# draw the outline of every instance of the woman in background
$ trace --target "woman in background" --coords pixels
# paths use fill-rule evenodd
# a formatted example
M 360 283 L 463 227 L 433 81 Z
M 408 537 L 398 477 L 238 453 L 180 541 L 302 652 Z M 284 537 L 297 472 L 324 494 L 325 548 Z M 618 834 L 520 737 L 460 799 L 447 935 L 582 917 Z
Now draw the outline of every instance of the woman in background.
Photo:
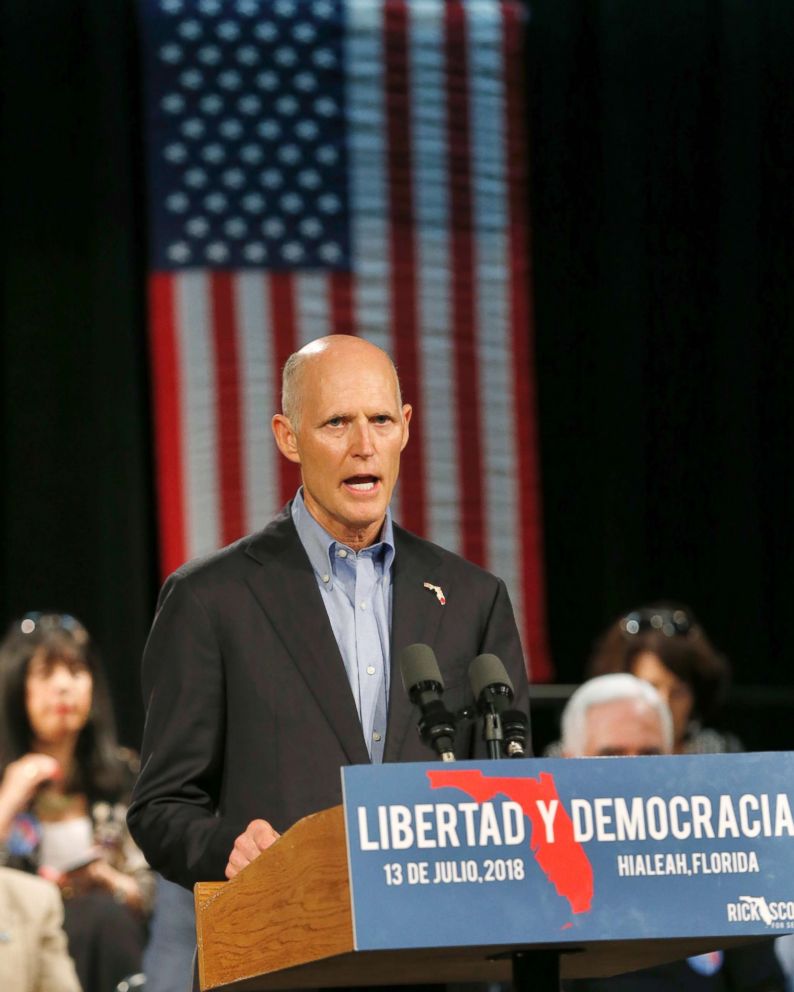
M 125 976 L 140 971 L 146 920 L 154 887 L 149 869 L 125 828 L 126 803 L 136 770 L 133 755 L 117 747 L 109 693 L 86 628 L 70 615 L 31 613 L 11 625 L 0 647 L 0 849 L 6 864 L 48 877 L 60 886 L 65 906 L 65 930 L 84 992 L 106 992 Z
M 598 643 L 588 665 L 588 677 L 614 672 L 628 672 L 652 684 L 668 705 L 674 717 L 674 753 L 711 753 L 734 752 L 742 749 L 737 738 L 705 727 L 723 701 L 729 678 L 728 662 L 715 649 L 689 609 L 680 604 L 662 603 L 638 608 L 628 613 L 608 628 Z

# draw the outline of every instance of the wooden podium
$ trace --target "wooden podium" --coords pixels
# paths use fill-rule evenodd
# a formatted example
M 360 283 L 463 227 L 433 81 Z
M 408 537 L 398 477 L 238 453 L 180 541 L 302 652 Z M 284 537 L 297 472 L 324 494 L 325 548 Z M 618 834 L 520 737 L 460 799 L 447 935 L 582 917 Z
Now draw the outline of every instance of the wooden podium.
M 199 883 L 195 888 L 200 989 L 237 991 L 390 984 L 510 981 L 514 952 L 555 952 L 541 957 L 552 962 L 562 978 L 610 975 L 760 939 L 752 936 L 693 937 L 684 939 L 631 939 L 582 943 L 416 948 L 381 951 L 355 951 L 343 809 L 340 805 L 303 819 L 229 883 Z

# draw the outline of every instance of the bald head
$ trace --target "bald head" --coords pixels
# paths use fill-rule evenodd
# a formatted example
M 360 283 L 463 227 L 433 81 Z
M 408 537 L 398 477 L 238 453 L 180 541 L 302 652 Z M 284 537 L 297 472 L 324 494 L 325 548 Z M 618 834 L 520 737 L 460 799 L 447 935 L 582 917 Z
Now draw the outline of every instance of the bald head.
M 299 430 L 305 391 L 312 386 L 311 380 L 316 376 L 322 376 L 325 370 L 348 362 L 351 367 L 384 367 L 393 379 L 396 392 L 396 402 L 398 407 L 402 406 L 401 390 L 396 369 L 391 359 L 385 351 L 365 339 L 351 335 L 337 334 L 315 339 L 290 356 L 284 366 L 282 377 L 282 410 L 295 430 Z
M 411 406 L 402 403 L 395 367 L 386 353 L 368 341 L 349 335 L 334 335 L 313 341 L 289 358 L 284 370 L 283 411 L 272 418 L 272 427 L 278 448 L 288 460 L 299 465 L 306 509 L 334 539 L 357 551 L 375 542 L 380 533 L 399 472 L 401 453 L 408 441 Z

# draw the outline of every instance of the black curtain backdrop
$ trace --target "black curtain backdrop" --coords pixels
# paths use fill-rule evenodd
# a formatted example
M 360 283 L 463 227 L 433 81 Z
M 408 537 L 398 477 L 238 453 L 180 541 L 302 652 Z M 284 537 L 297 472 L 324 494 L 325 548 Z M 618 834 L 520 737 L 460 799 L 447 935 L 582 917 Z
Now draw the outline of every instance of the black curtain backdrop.
M 5 251 L 2 336 L 2 507 L 0 511 L 0 624 L 34 608 L 74 612 L 93 632 L 108 670 L 123 740 L 136 745 L 142 726 L 138 666 L 156 595 L 157 574 L 151 461 L 142 240 L 144 215 L 140 166 L 136 49 L 133 8 L 129 0 L 5 0 L 1 12 L 4 162 L 2 237 Z
M 792 589 L 791 434 L 794 129 L 794 6 L 787 0 L 581 0 L 539 0 L 531 5 L 527 66 L 539 412 L 551 646 L 560 682 L 577 682 L 594 636 L 622 611 L 654 597 L 688 601 L 733 663 L 740 706 L 729 711 L 750 746 L 793 746 L 786 723 L 774 729 L 772 704 L 790 703 L 788 603 Z M 77 613 L 95 634 L 109 670 L 124 741 L 137 744 L 142 722 L 137 670 L 158 587 L 148 386 L 144 264 L 145 215 L 141 158 L 135 13 L 131 0 L 2 0 L 4 181 L 2 189 L 4 264 L 2 343 L 2 503 L 0 507 L 0 623 L 36 607 Z
M 792 407 L 792 188 L 794 152 L 791 50 L 794 33 L 794 5 L 784 2 L 572 2 L 553 0 L 534 4 L 530 76 L 537 348 L 550 624 L 559 674 L 576 679 L 593 634 L 622 611 L 656 596 L 674 597 L 690 603 L 722 649 L 732 658 L 737 682 L 789 684 L 788 602 L 792 587 L 791 447 Z

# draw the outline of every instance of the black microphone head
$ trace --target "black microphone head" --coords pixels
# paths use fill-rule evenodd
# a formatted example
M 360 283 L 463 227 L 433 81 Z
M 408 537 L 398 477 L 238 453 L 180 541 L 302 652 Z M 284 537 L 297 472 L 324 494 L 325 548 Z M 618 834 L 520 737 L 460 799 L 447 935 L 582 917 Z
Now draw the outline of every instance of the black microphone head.
M 405 691 L 410 694 L 412 688 L 423 682 L 436 682 L 442 692 L 444 688 L 444 681 L 434 652 L 428 645 L 417 643 L 408 646 L 401 651 L 399 657 L 399 666 Z
M 501 660 L 493 654 L 483 654 L 476 657 L 472 662 L 469 668 L 469 679 L 474 699 L 479 700 L 483 691 L 490 687 L 505 686 L 509 691 L 509 698 L 513 699 L 514 689 L 511 680 Z

